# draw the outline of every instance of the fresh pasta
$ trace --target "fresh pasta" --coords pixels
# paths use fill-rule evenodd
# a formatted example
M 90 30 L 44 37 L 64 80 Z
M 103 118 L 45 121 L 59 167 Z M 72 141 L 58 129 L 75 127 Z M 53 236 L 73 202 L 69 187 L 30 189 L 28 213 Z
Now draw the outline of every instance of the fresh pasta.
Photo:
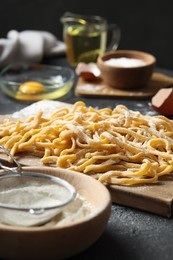
M 14 156 L 20 153 L 27 152 L 34 156 L 38 156 L 43 164 L 55 166 L 68 169 L 90 175 L 105 184 L 128 185 L 153 183 L 157 182 L 159 177 L 173 172 L 173 121 L 163 116 L 144 116 L 140 112 L 132 111 L 123 105 L 119 105 L 112 109 L 108 108 L 98 109 L 91 107 L 87 107 L 84 103 L 79 101 L 74 104 L 71 109 L 66 107 L 58 109 L 48 118 L 43 117 L 43 112 L 39 112 L 34 116 L 22 121 L 15 122 L 9 119 L 5 119 L 0 125 L 0 145 L 2 145 Z

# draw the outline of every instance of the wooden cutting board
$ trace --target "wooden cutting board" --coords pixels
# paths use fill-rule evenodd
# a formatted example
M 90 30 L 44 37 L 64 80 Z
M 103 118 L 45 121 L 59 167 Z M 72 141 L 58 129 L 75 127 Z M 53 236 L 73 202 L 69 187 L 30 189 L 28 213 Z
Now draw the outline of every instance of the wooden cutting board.
M 112 201 L 118 204 L 135 208 L 153 213 L 170 218 L 173 214 L 173 174 L 171 174 L 160 178 L 159 182 L 155 184 L 146 185 L 138 186 L 118 186 L 112 185 L 107 188 L 111 191 Z
M 151 212 L 163 216 L 168 217 L 172 217 L 173 211 L 173 174 L 171 174 L 162 177 L 159 182 L 155 184 L 135 186 L 123 186 L 113 185 L 107 186 L 111 194 L 113 202 L 122 205 L 127 206 L 146 211 Z M 42 165 L 39 158 L 30 156 L 24 153 L 16 158 L 21 164 L 32 166 L 38 166 Z M 28 111 L 33 111 L 33 106 L 35 114 L 41 103 L 43 108 L 44 106 L 43 101 L 40 101 L 35 104 L 33 104 L 21 111 L 21 116 Z M 2 153 L 0 153 L 0 161 L 4 160 L 7 161 L 7 157 Z M 58 107 L 64 106 L 64 103 L 56 101 L 50 101 L 52 102 L 56 102 Z M 0 121 L 1 123 L 6 116 L 0 116 Z M 20 117 L 20 110 L 18 115 Z
M 143 99 L 151 97 L 161 88 L 166 87 L 173 83 L 173 78 L 161 73 L 155 72 L 152 76 L 148 83 L 145 87 L 136 89 L 132 90 L 127 90 L 117 89 L 109 86 L 101 79 L 93 81 L 87 81 L 81 78 L 79 78 L 78 82 L 75 89 L 75 95 L 78 96 L 102 97 L 104 96 L 115 98 L 122 98 L 122 97 L 131 99 L 132 98 Z

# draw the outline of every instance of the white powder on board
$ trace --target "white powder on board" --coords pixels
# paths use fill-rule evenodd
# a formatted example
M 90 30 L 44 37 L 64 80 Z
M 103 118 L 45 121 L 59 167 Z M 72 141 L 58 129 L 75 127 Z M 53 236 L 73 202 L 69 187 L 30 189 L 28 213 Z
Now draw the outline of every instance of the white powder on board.
M 96 92 L 102 90 L 104 87 L 100 85 L 88 84 L 82 84 L 84 85 L 79 85 L 78 88 L 79 89 L 86 92 Z
M 72 106 L 73 105 L 57 101 L 51 100 L 42 100 L 37 102 L 36 102 L 24 108 L 19 111 L 14 112 L 11 116 L 11 117 L 15 119 L 19 119 L 20 118 L 22 120 L 26 119 L 27 117 L 31 117 L 36 115 L 39 111 L 43 111 L 44 117 L 49 117 L 52 113 L 58 109 L 63 107 L 67 107 L 71 108 Z

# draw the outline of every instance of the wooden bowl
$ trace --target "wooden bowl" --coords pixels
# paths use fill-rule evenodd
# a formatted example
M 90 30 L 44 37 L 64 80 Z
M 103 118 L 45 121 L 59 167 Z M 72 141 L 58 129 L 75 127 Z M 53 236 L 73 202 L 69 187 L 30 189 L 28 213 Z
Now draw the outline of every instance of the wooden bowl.
M 66 180 L 74 186 L 79 194 L 83 197 L 92 205 L 92 209 L 90 213 L 80 219 L 60 227 L 56 226 L 25 227 L 17 227 L 0 224 L 0 258 L 5 259 L 61 259 L 70 257 L 81 252 L 93 244 L 100 236 L 104 230 L 110 215 L 111 205 L 111 200 L 109 192 L 103 185 L 93 178 L 83 174 L 63 169 L 57 169 L 49 167 L 25 167 L 24 169 L 30 170 L 32 172 L 41 172 L 56 176 Z
M 100 69 L 101 73 L 101 76 L 105 83 L 115 88 L 128 89 L 135 89 L 140 87 L 144 87 L 146 85 L 153 73 L 156 61 L 156 58 L 152 55 L 151 54 L 139 51 L 127 50 L 117 50 L 119 51 L 115 51 L 107 52 L 102 55 L 98 57 L 98 65 Z M 111 60 L 109 59 L 115 58 L 115 59 L 119 58 L 136 59 L 144 61 L 144 65 L 140 65 L 135 67 L 119 67 L 121 66 L 107 64 L 106 61 Z

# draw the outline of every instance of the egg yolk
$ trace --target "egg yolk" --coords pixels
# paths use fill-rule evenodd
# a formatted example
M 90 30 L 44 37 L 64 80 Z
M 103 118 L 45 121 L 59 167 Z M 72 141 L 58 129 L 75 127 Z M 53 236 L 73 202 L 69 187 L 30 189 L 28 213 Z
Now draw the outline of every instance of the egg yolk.
M 45 89 L 44 85 L 38 82 L 32 81 L 27 81 L 29 82 L 25 82 L 19 86 L 19 91 L 25 94 L 34 94 L 39 93 L 44 91 Z

